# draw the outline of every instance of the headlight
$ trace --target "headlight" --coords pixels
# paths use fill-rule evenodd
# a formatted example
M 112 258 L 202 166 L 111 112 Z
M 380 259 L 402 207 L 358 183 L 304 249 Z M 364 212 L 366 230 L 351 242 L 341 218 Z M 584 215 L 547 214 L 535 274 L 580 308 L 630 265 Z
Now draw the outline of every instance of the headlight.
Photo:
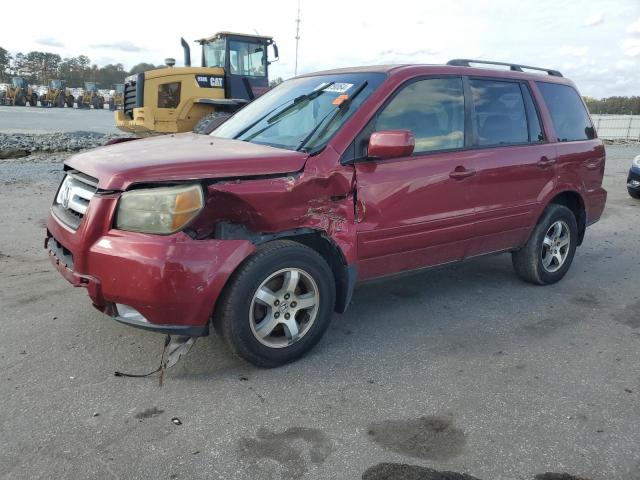
M 188 186 L 163 187 L 135 190 L 123 193 L 119 201 L 116 219 L 116 229 L 155 234 L 170 234 L 178 231 L 185 227 L 200 212 L 204 205 L 204 201 L 202 189 L 199 185 L 190 185 Z
M 640 154 L 633 159 L 632 164 L 633 166 L 640 169 Z

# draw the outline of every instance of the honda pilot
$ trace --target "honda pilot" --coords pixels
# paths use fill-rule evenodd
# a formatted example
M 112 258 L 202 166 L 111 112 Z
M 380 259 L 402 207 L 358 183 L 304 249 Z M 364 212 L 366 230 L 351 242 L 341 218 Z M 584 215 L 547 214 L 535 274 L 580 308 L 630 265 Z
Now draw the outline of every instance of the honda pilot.
M 535 285 L 550 285 L 565 277 L 588 227 L 601 217 L 607 195 L 602 185 L 606 154 L 575 85 L 558 71 L 496 62 L 454 60 L 445 65 L 411 65 L 350 68 L 303 75 L 280 84 L 233 115 L 209 135 L 186 133 L 126 141 L 73 155 L 64 164 L 65 176 L 56 194 L 47 220 L 46 248 L 56 269 L 74 286 L 86 288 L 93 306 L 123 324 L 165 334 L 192 337 L 207 336 L 212 326 L 236 354 L 257 366 L 275 367 L 300 357 L 318 342 L 329 325 L 334 312 L 345 313 L 357 283 L 489 254 L 510 253 L 516 274 Z

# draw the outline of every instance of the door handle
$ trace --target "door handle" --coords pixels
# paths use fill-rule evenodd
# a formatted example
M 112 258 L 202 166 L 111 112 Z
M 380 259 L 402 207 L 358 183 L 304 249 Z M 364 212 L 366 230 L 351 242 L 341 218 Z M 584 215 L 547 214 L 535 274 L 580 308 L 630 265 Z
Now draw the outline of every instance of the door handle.
M 556 159 L 550 159 L 543 155 L 537 163 L 537 167 L 538 166 L 541 168 L 546 168 L 552 166 L 556 163 Z
M 461 180 L 468 177 L 472 176 L 476 174 L 476 170 L 474 169 L 467 169 L 463 166 L 459 166 L 449 173 L 450 178 L 458 180 Z

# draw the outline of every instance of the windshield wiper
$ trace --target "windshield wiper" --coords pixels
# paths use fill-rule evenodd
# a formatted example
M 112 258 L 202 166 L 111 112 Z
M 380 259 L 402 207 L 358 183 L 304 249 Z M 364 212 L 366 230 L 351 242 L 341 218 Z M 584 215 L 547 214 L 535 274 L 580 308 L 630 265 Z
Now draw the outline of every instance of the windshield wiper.
M 300 145 L 296 149 L 296 151 L 302 151 L 305 147 L 305 146 L 311 139 L 318 130 L 331 115 L 331 120 L 341 111 L 339 110 L 345 109 L 349 106 L 356 96 L 364 90 L 368 84 L 368 82 L 364 81 L 354 90 L 353 94 L 337 105 L 335 109 L 330 110 L 306 136 L 300 141 Z
M 282 107 L 288 104 L 288 106 L 272 117 L 267 120 L 268 125 L 246 140 L 249 140 L 262 133 L 273 125 L 273 123 L 295 107 L 298 107 L 301 102 L 305 100 L 305 104 L 317 97 L 325 90 L 336 83 L 332 81 L 309 93 L 301 95 L 295 98 L 290 105 L 288 101 L 279 105 L 262 116 L 257 120 L 244 129 L 233 138 L 237 139 L 243 135 Z

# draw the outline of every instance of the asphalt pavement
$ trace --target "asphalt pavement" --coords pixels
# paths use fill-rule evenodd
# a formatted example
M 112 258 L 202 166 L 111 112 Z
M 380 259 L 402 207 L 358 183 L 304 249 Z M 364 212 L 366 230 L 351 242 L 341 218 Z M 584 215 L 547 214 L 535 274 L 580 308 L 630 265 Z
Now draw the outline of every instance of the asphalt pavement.
M 15 106 L 0 106 L 0 133 L 51 133 L 84 131 L 110 134 L 119 132 L 114 123 L 114 112 L 105 109 L 101 110 L 69 108 L 48 108 L 27 106 L 23 107 Z
M 326 336 L 310 354 L 294 364 L 271 370 L 258 369 L 232 356 L 216 335 L 197 341 L 191 353 L 165 375 L 162 388 L 156 378 L 115 378 L 114 370 L 142 373 L 157 368 L 163 337 L 123 326 L 94 310 L 84 290 L 72 288 L 51 266 L 43 249 L 44 220 L 59 180 L 60 161 L 11 160 L 12 171 L 26 170 L 28 174 L 3 178 L 2 169 L 11 162 L 0 163 L 0 299 L 3 328 L 0 347 L 0 478 L 130 479 L 451 479 L 468 477 L 440 475 L 440 471 L 465 473 L 482 480 L 524 480 L 581 477 L 592 480 L 640 480 L 640 202 L 626 195 L 625 180 L 632 156 L 640 153 L 637 147 L 609 147 L 605 183 L 610 195 L 602 221 L 590 228 L 567 276 L 555 286 L 539 287 L 522 282 L 513 272 L 509 254 L 490 256 L 405 277 L 359 285 L 348 313 L 335 316 Z M 102 112 L 80 112 L 83 118 L 101 118 Z M 549 475 L 566 472 L 568 477 Z

